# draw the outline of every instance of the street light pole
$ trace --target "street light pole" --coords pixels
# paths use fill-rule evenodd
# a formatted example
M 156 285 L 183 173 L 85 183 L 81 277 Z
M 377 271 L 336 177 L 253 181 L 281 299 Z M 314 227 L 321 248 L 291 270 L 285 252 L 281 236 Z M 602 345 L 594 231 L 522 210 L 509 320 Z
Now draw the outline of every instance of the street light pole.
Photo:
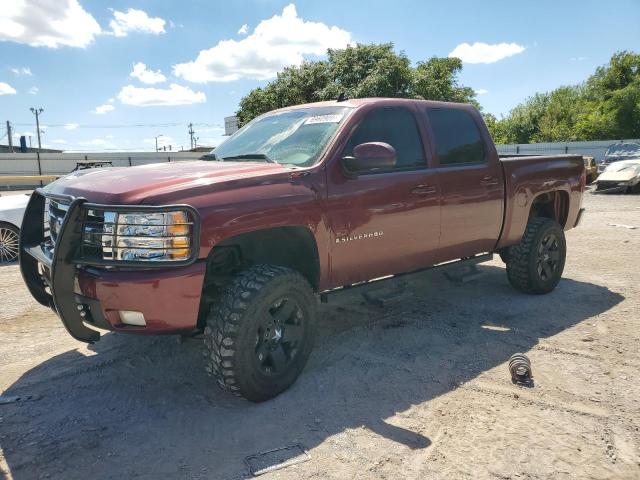
M 37 136 L 38 142 L 38 152 L 42 151 L 41 150 L 41 138 L 40 133 L 41 135 L 39 124 L 39 115 L 45 111 L 41 108 L 37 108 L 31 107 L 30 109 L 33 114 L 34 112 L 34 114 L 36 118 Z
M 155 137 L 155 149 L 157 153 L 158 151 L 158 138 L 163 136 L 163 134 L 160 134 Z

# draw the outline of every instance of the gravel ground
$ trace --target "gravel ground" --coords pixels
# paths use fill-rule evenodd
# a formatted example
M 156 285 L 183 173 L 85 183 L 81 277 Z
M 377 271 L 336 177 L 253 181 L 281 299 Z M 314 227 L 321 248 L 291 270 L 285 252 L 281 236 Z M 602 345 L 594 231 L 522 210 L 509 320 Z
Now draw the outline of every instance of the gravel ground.
M 568 259 L 563 282 L 547 296 L 527 296 L 511 290 L 499 259 L 481 267 L 483 276 L 467 284 L 452 283 L 436 270 L 415 279 L 401 295 L 379 307 L 365 303 L 355 293 L 322 307 L 317 347 L 299 381 L 280 397 L 262 404 L 252 404 L 221 392 L 204 373 L 199 342 L 178 343 L 174 337 L 146 338 L 108 333 L 93 347 L 72 340 L 52 313 L 30 299 L 16 265 L 0 267 L 0 387 L 3 397 L 22 396 L 22 401 L 0 405 L 0 476 L 16 479 L 47 478 L 135 478 L 242 479 L 250 475 L 244 460 L 248 455 L 299 443 L 309 451 L 312 460 L 267 474 L 265 479 L 384 479 L 413 478 L 640 479 L 640 347 L 640 196 L 587 196 L 584 201 L 588 210 L 581 227 L 567 233 Z M 506 361 L 514 352 L 526 352 L 532 362 L 536 386 L 528 389 L 511 384 Z

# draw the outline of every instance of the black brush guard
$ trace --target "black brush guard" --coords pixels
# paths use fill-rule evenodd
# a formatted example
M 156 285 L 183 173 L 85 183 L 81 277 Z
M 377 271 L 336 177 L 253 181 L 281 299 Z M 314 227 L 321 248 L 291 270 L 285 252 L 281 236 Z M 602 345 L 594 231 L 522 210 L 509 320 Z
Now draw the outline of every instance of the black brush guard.
M 51 256 L 47 255 L 43 246 L 44 236 L 44 222 L 45 196 L 39 188 L 32 195 L 25 211 L 20 237 L 20 269 L 25 282 L 32 296 L 40 303 L 53 309 L 60 318 L 66 329 L 73 338 L 88 343 L 94 343 L 100 339 L 100 333 L 86 326 L 78 308 L 77 295 L 74 290 L 76 274 L 76 265 L 73 261 L 74 255 L 79 249 L 82 237 L 83 217 L 81 206 L 87 201 L 82 198 L 74 198 L 69 196 L 46 194 L 50 198 L 70 204 L 59 231 L 56 246 L 52 250 Z M 40 263 L 46 271 L 41 274 L 39 270 Z

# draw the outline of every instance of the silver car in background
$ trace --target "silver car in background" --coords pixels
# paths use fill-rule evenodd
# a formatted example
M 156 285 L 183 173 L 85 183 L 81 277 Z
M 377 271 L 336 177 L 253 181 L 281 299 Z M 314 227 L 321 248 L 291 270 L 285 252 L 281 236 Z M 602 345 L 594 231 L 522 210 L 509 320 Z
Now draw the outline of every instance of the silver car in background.
M 0 197 L 0 264 L 8 263 L 17 260 L 19 249 L 19 236 L 20 228 L 26 207 L 29 200 L 30 196 L 25 194 L 6 194 Z

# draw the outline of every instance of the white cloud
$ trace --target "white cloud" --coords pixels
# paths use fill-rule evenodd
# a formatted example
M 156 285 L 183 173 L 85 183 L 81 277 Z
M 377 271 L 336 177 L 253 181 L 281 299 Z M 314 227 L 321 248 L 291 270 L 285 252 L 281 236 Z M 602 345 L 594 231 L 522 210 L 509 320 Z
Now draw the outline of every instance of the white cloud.
M 493 63 L 514 55 L 522 53 L 526 48 L 515 43 L 509 43 L 489 44 L 481 42 L 476 42 L 472 45 L 466 43 L 462 43 L 455 47 L 453 51 L 449 53 L 448 57 L 459 57 L 464 63 L 477 64 L 483 63 L 488 64 Z
M 239 29 L 237 32 L 237 34 L 243 35 L 248 33 L 248 24 L 243 24 Z
M 16 94 L 16 90 L 8 84 L 3 82 L 0 82 L 0 95 L 5 95 Z
M 57 144 L 65 144 L 67 143 L 66 140 L 62 139 L 56 139 L 52 140 L 52 143 Z
M 488 93 L 490 92 L 486 89 L 476 89 L 475 92 L 478 95 L 483 95 Z
M 196 60 L 172 66 L 174 74 L 192 82 L 203 83 L 217 81 L 231 81 L 243 78 L 263 80 L 275 77 L 276 73 L 287 66 L 300 65 L 304 59 L 304 55 L 324 55 L 328 48 L 342 48 L 352 42 L 351 34 L 335 25 L 330 27 L 323 23 L 304 20 L 298 16 L 295 5 L 291 4 L 283 9 L 282 14 L 260 22 L 252 33 L 242 40 L 223 40 L 213 47 L 199 52 Z
M 130 74 L 131 77 L 137 78 L 143 83 L 148 84 L 152 84 L 161 83 L 166 81 L 166 77 L 162 74 L 160 70 L 155 71 L 147 69 L 147 67 L 143 62 L 139 62 L 133 65 L 133 70 Z
M 12 68 L 10 69 L 12 73 L 13 73 L 17 76 L 32 76 L 32 73 L 29 67 L 18 67 L 16 68 Z
M 579 62 L 583 61 L 588 57 L 580 56 L 578 57 L 571 57 L 570 59 L 571 61 L 575 61 Z
M 64 125 L 64 129 L 69 130 L 74 130 L 78 128 L 79 126 L 79 124 L 75 123 L 68 123 Z
M 32 86 L 28 91 L 28 93 L 34 95 L 38 94 L 39 90 L 39 88 L 35 86 Z
M 77 0 L 58 0 L 54 1 L 34 0 L 11 0 L 2 3 L 0 10 L 0 41 L 11 41 L 37 47 L 57 48 L 61 46 L 67 46 L 83 48 L 87 47 L 102 30 L 93 16 L 83 9 Z
M 109 25 L 111 29 L 110 33 L 118 37 L 124 37 L 133 32 L 157 34 L 165 33 L 165 27 L 166 21 L 158 17 L 150 17 L 145 11 L 129 8 L 126 13 L 117 10 L 113 10 L 113 14 L 114 18 L 110 21 Z
M 202 92 L 195 92 L 187 87 L 176 84 L 170 84 L 169 88 L 165 89 L 155 88 L 136 87 L 132 85 L 128 85 L 122 88 L 116 97 L 124 104 L 138 106 L 167 106 L 203 103 L 206 101 L 206 95 Z
M 93 113 L 98 114 L 104 114 L 114 110 L 116 108 L 112 105 L 107 103 L 96 107 L 93 112 Z

